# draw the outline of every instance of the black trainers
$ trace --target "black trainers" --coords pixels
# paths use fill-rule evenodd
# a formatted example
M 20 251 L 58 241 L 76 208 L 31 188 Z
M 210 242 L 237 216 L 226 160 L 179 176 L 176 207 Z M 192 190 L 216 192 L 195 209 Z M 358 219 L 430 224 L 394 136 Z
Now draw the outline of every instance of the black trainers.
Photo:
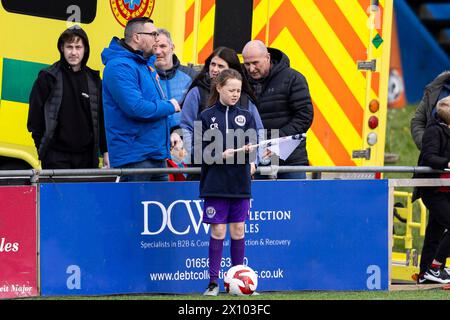
M 450 268 L 445 268 L 445 267 L 440 269 L 444 270 L 444 273 L 445 271 L 450 278 Z
M 219 292 L 219 287 L 217 283 L 211 282 L 208 286 L 206 290 L 203 294 L 205 296 L 217 296 Z
M 420 274 L 415 274 L 415 279 L 417 284 L 430 284 L 435 282 L 429 280 L 424 277 L 425 272 Z
M 446 284 L 450 283 L 450 275 L 443 269 L 430 267 L 425 273 L 423 277 L 428 280 L 439 283 Z

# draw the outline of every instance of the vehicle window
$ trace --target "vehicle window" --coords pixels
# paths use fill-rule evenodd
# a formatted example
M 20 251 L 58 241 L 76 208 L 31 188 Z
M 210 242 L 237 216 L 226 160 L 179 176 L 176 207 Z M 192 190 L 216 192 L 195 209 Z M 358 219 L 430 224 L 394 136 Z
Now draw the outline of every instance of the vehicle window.
M 247 42 L 251 40 L 252 26 L 253 0 L 216 0 L 215 20 L 215 24 L 213 45 L 214 49 L 220 46 L 225 46 L 233 49 L 237 52 L 240 53 Z M 233 29 L 229 27 L 233 25 Z
M 97 0 L 57 0 L 59 1 L 49 0 L 32 1 L 26 0 L 0 0 L 5 10 L 14 13 L 48 18 L 60 20 L 66 20 L 76 12 L 79 17 L 81 23 L 90 23 L 95 19 L 97 4 Z M 70 7 L 75 6 L 77 7 Z

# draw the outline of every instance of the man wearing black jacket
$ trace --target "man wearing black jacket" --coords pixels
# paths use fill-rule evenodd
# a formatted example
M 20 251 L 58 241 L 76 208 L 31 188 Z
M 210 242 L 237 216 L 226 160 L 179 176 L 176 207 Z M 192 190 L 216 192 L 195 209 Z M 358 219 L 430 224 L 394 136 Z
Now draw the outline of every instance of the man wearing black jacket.
M 436 109 L 435 107 L 438 101 L 450 95 L 450 71 L 444 71 L 425 87 L 424 93 L 422 98 L 411 121 L 411 134 L 414 141 L 420 151 L 422 148 L 422 138 L 428 123 L 436 121 Z M 431 263 L 435 253 L 437 250 L 441 237 L 445 237 L 448 231 L 440 224 L 429 223 L 428 228 L 433 229 L 433 232 L 428 232 L 429 235 L 424 244 L 420 261 L 420 272 L 417 277 L 417 282 L 420 284 L 428 282 L 423 276 Z M 419 188 L 415 187 L 413 195 L 413 202 L 419 197 Z M 445 260 L 443 266 L 445 268 Z
M 419 187 L 419 193 L 425 205 L 429 211 L 429 217 L 426 229 L 420 264 L 420 272 L 416 281 L 420 284 L 427 281 L 442 283 L 450 283 L 450 270 L 445 267 L 445 263 L 450 254 L 450 233 L 443 231 L 450 229 L 450 187 Z M 428 124 L 423 134 L 422 147 L 418 163 L 419 166 L 427 166 L 439 170 L 450 169 L 450 97 L 446 97 L 438 101 L 435 108 L 436 112 L 433 118 L 429 119 Z M 441 173 L 417 174 L 414 177 L 427 178 L 450 178 L 450 172 L 445 172 Z
M 101 80 L 98 71 L 93 70 L 86 66 L 89 56 L 89 42 L 86 33 L 80 28 L 76 26 L 64 31 L 60 36 L 57 43 L 57 47 L 60 53 L 60 60 L 40 72 L 34 84 L 30 95 L 28 121 L 27 126 L 32 135 L 43 169 L 64 169 L 99 168 L 99 150 L 103 155 L 104 166 L 109 166 L 109 162 L 106 144 L 101 95 L 102 97 Z
M 256 104 L 264 126 L 268 133 L 268 139 L 273 137 L 276 129 L 281 137 L 304 133 L 310 128 L 313 118 L 313 110 L 307 81 L 303 75 L 290 67 L 290 62 L 288 57 L 278 49 L 268 48 L 260 40 L 252 40 L 244 46 L 242 54 L 246 71 L 257 98 Z M 303 141 L 285 161 L 276 158 L 281 166 L 310 165 L 306 149 L 306 142 Z M 284 173 L 278 174 L 277 179 L 304 179 L 307 175 L 303 172 L 296 173 Z

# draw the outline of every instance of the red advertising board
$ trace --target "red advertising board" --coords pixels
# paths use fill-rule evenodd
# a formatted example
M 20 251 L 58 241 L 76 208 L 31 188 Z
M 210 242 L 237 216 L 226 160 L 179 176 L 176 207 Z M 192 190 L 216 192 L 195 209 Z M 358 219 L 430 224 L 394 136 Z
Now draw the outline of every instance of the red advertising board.
M 0 187 L 0 298 L 11 298 L 33 296 L 38 295 L 37 284 L 37 262 L 36 207 L 36 187 L 28 186 L 18 186 L 16 187 Z

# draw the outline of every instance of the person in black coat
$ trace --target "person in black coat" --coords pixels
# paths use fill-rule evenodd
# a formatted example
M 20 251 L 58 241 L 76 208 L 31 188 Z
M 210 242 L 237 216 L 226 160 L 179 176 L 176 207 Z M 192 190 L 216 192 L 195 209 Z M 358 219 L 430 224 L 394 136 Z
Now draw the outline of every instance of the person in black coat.
M 40 72 L 31 90 L 29 101 L 29 109 L 27 126 L 32 135 L 43 169 L 66 169 L 99 168 L 99 154 L 103 153 L 103 166 L 108 167 L 109 161 L 106 143 L 102 102 L 102 88 L 99 72 L 86 66 L 89 56 L 89 43 L 87 35 L 80 27 L 75 26 L 64 31 L 60 36 L 57 42 L 57 47 L 60 54 L 60 60 Z
M 268 130 L 268 138 L 275 138 L 274 133 L 278 132 L 280 137 L 306 133 L 312 124 L 314 112 L 307 82 L 303 75 L 290 67 L 290 62 L 288 57 L 278 49 L 268 48 L 260 40 L 252 40 L 245 45 L 242 52 L 245 68 L 256 97 L 256 104 L 265 129 Z M 272 156 L 272 163 L 278 159 L 280 165 L 310 165 L 306 149 L 306 141 L 303 141 L 285 161 Z M 288 173 L 278 174 L 278 179 L 302 179 L 306 177 L 304 172 L 298 173 Z
M 419 194 L 429 211 L 429 219 L 426 230 L 420 265 L 421 271 L 419 275 L 418 282 L 423 284 L 426 280 L 441 283 L 450 283 L 450 275 L 449 270 L 444 267 L 446 259 L 450 256 L 450 232 L 443 233 L 443 231 L 450 228 L 450 187 L 423 187 L 419 188 Z M 450 96 L 438 101 L 436 108 L 436 114 L 434 119 L 429 124 L 425 130 L 422 140 L 422 147 L 418 163 L 419 166 L 428 166 L 434 169 L 442 170 L 450 168 Z M 450 178 L 450 172 L 436 173 L 422 175 L 422 177 L 431 178 Z M 428 248 L 437 248 L 437 250 L 431 250 Z

